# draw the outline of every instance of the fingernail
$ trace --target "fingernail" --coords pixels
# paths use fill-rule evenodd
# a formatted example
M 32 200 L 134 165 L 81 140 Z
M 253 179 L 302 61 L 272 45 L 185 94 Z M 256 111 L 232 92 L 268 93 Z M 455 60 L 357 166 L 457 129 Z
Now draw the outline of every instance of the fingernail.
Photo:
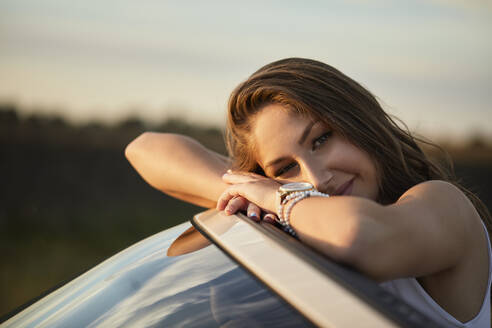
M 233 170 L 229 169 L 228 168 L 227 173 L 231 174 L 229 173 L 232 173 L 232 171 Z
M 248 217 L 255 220 L 256 222 L 258 219 L 258 215 L 254 212 L 252 212 L 248 214 Z
M 272 214 L 266 214 L 264 217 L 264 221 L 271 223 L 275 222 L 275 216 Z

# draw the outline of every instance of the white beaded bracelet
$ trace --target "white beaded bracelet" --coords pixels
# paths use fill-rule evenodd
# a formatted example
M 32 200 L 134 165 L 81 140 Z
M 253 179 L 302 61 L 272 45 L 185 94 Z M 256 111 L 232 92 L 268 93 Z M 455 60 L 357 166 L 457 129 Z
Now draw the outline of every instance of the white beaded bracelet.
M 290 215 L 293 208 L 298 202 L 306 198 L 311 197 L 329 197 L 329 194 L 322 193 L 316 190 L 310 190 L 308 191 L 301 191 L 292 193 L 288 195 L 282 202 L 279 206 L 278 211 L 278 222 L 285 228 L 283 229 L 292 235 L 292 236 L 296 237 L 297 235 L 293 229 L 290 224 Z M 289 203 L 286 209 L 284 211 L 284 207 Z M 292 200 L 291 204 L 288 202 Z
M 279 204 L 277 210 L 277 214 L 280 224 L 284 219 L 283 220 L 284 215 L 283 214 L 284 210 L 284 206 L 291 200 L 307 192 L 308 191 L 297 191 L 287 195 Z

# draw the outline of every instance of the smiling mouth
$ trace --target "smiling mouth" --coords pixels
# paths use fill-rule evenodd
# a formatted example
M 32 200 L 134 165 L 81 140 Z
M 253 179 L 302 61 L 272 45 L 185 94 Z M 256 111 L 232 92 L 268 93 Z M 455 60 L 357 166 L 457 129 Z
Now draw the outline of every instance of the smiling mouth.
M 337 189 L 333 195 L 334 196 L 344 195 L 348 195 L 351 193 L 354 179 L 355 179 L 355 177 L 350 180 L 342 185 Z

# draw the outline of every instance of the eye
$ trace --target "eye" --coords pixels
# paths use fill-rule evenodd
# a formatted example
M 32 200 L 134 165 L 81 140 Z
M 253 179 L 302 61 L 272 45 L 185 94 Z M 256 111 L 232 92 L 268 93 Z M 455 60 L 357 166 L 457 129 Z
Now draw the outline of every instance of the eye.
M 275 175 L 273 176 L 277 177 L 281 176 L 285 174 L 290 170 L 296 166 L 298 164 L 294 162 L 293 162 L 281 168 L 273 174 Z
M 328 138 L 332 135 L 332 132 L 330 131 L 323 134 L 319 137 L 313 140 L 312 145 L 312 150 L 314 150 L 318 149 L 321 145 L 325 143 Z

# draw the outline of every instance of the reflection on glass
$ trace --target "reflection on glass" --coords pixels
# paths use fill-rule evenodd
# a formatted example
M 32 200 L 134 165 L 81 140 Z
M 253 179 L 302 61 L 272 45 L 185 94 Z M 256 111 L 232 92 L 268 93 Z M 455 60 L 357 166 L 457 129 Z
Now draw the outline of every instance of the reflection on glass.
M 191 227 L 183 233 L 170 247 L 167 252 L 170 256 L 161 259 L 170 263 L 151 279 L 146 282 L 135 294 L 126 299 L 92 323 L 92 326 L 113 326 L 206 327 L 302 327 L 311 325 L 305 319 L 228 258 L 215 246 L 206 247 L 210 243 Z M 175 256 L 180 252 L 184 254 L 180 256 Z
M 125 250 L 32 306 L 9 321 L 6 327 L 31 326 L 64 327 L 252 327 L 301 327 L 310 325 L 304 318 L 221 252 L 215 245 L 211 245 L 186 223 L 153 236 Z M 184 255 L 176 256 L 179 252 Z
M 177 256 L 182 255 L 199 250 L 211 244 L 209 240 L 202 235 L 192 226 L 188 229 L 175 240 L 167 250 L 167 256 Z

